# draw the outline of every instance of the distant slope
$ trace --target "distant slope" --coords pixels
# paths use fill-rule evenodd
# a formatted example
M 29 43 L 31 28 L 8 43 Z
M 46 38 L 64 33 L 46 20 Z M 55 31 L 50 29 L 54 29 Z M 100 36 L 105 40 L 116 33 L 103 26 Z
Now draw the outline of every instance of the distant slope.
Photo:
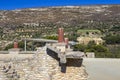
M 76 26 L 81 27 L 81 26 L 86 27 L 86 26 L 93 27 L 99 27 L 98 25 L 102 22 L 108 25 L 115 24 L 120 24 L 120 5 L 100 5 L 98 6 L 65 6 L 61 7 L 37 8 L 31 8 L 18 10 L 6 11 L 0 11 L 0 27 L 4 28 L 6 27 L 13 28 L 13 29 L 18 25 L 20 25 L 24 23 L 32 23 L 30 22 L 39 23 L 45 23 L 46 25 L 48 24 L 47 28 L 48 26 L 49 28 L 49 24 L 53 24 L 59 26 L 72 26 L 72 27 Z

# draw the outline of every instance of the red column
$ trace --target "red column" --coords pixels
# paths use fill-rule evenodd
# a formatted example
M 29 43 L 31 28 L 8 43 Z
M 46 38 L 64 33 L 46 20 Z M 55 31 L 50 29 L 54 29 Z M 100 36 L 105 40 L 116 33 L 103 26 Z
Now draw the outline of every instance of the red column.
M 64 33 L 63 28 L 59 28 L 58 33 L 58 40 L 59 44 L 60 42 L 64 42 Z
M 18 48 L 18 42 L 15 41 L 14 44 L 14 48 Z
M 68 42 L 69 42 L 68 38 L 65 38 L 66 48 L 68 48 Z

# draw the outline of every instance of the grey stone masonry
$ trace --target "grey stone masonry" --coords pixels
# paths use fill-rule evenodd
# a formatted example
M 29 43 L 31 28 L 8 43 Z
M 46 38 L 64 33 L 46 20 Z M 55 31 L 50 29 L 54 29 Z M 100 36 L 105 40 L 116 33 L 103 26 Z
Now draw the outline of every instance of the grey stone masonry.
M 17 61 L 17 59 L 13 59 L 9 61 L 5 62 L 4 61 L 0 62 L 1 66 L 0 67 L 0 80 L 87 80 L 88 75 L 87 74 L 85 68 L 83 66 L 79 67 L 69 66 L 67 68 L 66 73 L 63 73 L 59 70 L 61 70 L 61 68 L 59 64 L 59 61 L 58 61 L 46 53 L 46 47 L 42 47 L 44 48 L 39 49 L 33 56 L 32 58 L 27 58 L 23 60 L 18 59 Z M 9 65 L 11 65 L 11 67 L 8 72 L 5 73 L 5 72 L 1 70 L 8 70 L 6 69 L 3 69 L 5 65 L 6 68 L 8 68 Z

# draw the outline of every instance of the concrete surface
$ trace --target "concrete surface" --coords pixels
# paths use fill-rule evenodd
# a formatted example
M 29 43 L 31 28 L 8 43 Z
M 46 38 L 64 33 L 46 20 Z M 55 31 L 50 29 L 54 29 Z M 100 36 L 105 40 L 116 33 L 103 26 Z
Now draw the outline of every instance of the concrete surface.
M 98 58 L 84 58 L 83 61 L 83 65 L 85 65 L 87 72 L 89 76 L 89 79 L 87 80 L 120 80 L 120 59 L 112 59 L 108 58 L 110 59 Z

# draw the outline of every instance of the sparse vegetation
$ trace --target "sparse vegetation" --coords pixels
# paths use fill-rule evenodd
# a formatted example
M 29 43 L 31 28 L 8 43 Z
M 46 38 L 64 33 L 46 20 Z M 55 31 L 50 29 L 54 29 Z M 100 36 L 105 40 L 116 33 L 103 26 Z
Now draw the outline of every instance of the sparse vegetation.
M 114 46 L 115 44 L 120 45 L 120 34 L 119 36 L 120 30 L 120 15 L 119 17 L 120 9 L 120 5 L 108 5 L 107 7 L 103 5 L 98 5 L 99 8 L 87 6 L 78 7 L 74 7 L 68 8 L 70 7 L 48 8 L 36 8 L 36 10 L 28 9 L 22 9 L 18 11 L 17 10 L 11 11 L 0 11 L 0 16 L 6 16 L 0 18 L 0 40 L 12 41 L 14 39 L 29 38 L 38 38 L 45 37 L 45 35 L 47 39 L 55 39 L 56 41 L 57 37 L 55 36 L 51 36 L 56 33 L 57 33 L 57 29 L 60 27 L 63 27 L 65 31 L 65 37 L 67 37 L 72 41 L 76 41 L 76 39 L 79 35 L 77 34 L 77 30 L 86 30 L 97 30 L 98 32 L 101 31 L 103 36 L 102 36 L 105 41 L 106 46 L 103 45 L 95 46 L 91 48 L 87 47 L 89 46 L 88 44 L 86 48 L 86 46 L 82 45 L 76 45 L 76 50 L 79 46 L 82 48 L 77 50 L 88 51 L 97 51 L 99 52 L 101 53 L 97 55 L 101 55 L 102 51 L 101 52 L 99 50 L 99 48 L 103 49 L 106 47 L 110 50 L 116 50 L 114 51 L 110 51 L 111 54 L 116 53 L 116 55 L 120 53 L 118 47 L 114 49 L 114 47 L 107 47 L 110 45 Z M 10 47 L 12 46 L 8 45 L 8 48 L 6 47 L 7 50 Z M 89 34 L 87 31 L 86 34 Z M 21 45 L 19 46 L 24 46 L 22 45 Z

